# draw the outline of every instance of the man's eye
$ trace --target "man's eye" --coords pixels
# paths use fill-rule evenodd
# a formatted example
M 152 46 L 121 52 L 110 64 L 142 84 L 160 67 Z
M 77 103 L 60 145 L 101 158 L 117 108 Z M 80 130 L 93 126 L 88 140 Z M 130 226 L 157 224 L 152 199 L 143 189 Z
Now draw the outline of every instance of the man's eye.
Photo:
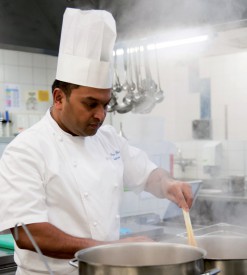
M 96 108 L 97 107 L 97 103 L 90 103 L 84 102 L 84 104 L 85 104 L 90 108 Z
M 96 103 L 92 103 L 88 105 L 92 108 L 96 108 L 98 104 Z

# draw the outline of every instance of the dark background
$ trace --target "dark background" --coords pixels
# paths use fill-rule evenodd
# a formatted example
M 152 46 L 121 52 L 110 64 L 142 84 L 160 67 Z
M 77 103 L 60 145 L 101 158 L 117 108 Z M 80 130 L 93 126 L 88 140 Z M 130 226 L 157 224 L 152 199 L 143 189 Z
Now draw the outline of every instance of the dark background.
M 83 9 L 104 9 L 110 11 L 113 15 L 117 22 L 118 42 L 133 39 L 139 39 L 145 37 L 154 35 L 159 32 L 164 32 L 170 30 L 197 27 L 204 27 L 211 26 L 214 28 L 226 29 L 238 27 L 245 27 L 247 19 L 247 0 L 139 0 L 0 0 L 0 47 L 4 48 L 46 53 L 50 54 L 57 55 L 62 21 L 62 17 L 66 7 L 75 7 Z

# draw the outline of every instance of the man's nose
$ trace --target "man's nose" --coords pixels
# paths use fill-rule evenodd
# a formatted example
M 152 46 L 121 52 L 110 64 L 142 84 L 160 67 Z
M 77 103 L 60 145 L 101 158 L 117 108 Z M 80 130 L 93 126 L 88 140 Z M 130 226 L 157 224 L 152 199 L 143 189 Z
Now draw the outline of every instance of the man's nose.
M 103 121 L 106 115 L 106 111 L 107 112 L 105 107 L 103 106 L 99 106 L 96 110 L 94 116 L 96 118 L 100 120 L 101 121 Z

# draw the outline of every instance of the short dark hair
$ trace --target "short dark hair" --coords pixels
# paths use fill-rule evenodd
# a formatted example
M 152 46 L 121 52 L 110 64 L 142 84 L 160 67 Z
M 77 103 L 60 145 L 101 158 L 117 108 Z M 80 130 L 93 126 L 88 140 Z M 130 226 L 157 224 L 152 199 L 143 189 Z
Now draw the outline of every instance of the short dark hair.
M 80 87 L 80 85 L 70 83 L 61 81 L 56 79 L 55 80 L 52 85 L 52 94 L 55 88 L 57 88 L 61 89 L 64 93 L 65 94 L 67 99 L 70 97 L 72 89 L 76 89 Z

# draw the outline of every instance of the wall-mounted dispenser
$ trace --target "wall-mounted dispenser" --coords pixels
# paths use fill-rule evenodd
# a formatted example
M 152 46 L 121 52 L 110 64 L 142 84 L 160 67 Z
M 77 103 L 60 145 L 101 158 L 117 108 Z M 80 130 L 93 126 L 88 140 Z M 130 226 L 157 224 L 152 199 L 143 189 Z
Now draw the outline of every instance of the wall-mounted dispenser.
M 209 141 L 203 146 L 202 153 L 202 163 L 204 171 L 204 172 L 209 174 L 212 176 L 216 174 L 219 170 L 221 166 L 223 150 L 221 141 Z
M 203 155 L 202 153 L 203 166 L 217 166 L 221 165 L 222 155 L 222 143 L 219 141 L 208 141 L 203 147 Z

